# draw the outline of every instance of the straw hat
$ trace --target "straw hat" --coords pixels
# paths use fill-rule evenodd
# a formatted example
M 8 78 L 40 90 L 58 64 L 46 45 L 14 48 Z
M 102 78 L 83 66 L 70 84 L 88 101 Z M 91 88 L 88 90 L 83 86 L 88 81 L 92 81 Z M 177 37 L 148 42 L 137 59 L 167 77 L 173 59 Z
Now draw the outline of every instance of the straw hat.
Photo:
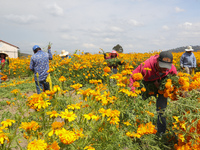
M 3 54 L 7 57 L 8 57 L 8 53 L 7 55 L 3 50 L 2 52 L 1 50 L 0 55 Z
M 58 56 L 62 56 L 60 57 L 68 55 L 70 53 L 68 51 L 62 50 L 61 49 L 61 54 Z
M 185 51 L 194 51 L 194 49 L 192 49 L 192 46 L 187 46 L 187 50 L 186 48 Z

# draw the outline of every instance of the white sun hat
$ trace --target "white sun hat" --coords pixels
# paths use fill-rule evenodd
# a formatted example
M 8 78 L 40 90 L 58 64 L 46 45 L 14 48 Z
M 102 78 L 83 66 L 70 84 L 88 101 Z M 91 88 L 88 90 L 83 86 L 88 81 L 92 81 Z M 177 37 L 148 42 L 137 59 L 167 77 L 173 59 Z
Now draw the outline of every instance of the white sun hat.
M 194 49 L 192 49 L 192 46 L 186 46 L 188 47 L 184 50 L 187 51 L 194 51 Z
M 62 56 L 60 57 L 68 55 L 70 53 L 68 51 L 62 50 L 61 49 L 61 54 L 58 56 Z

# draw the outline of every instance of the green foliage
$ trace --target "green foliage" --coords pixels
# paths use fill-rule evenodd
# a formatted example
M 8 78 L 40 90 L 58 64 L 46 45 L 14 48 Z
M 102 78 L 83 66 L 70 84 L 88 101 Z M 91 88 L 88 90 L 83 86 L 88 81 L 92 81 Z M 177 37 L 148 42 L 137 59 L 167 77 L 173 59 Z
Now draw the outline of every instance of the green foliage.
M 123 53 L 123 49 L 121 45 L 117 44 L 117 45 L 113 47 L 113 50 L 115 50 L 119 53 Z

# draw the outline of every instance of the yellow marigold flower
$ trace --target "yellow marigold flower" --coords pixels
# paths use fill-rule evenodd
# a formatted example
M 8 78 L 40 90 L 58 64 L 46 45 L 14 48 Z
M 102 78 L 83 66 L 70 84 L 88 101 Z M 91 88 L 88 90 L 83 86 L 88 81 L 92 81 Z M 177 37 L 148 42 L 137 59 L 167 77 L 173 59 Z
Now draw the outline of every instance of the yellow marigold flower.
M 72 111 L 70 113 L 67 108 L 66 110 L 65 108 L 65 112 L 61 112 L 60 116 L 65 119 L 69 121 L 70 122 L 74 120 L 75 120 L 76 116 L 77 117 Z
M 46 112 L 47 115 L 50 115 L 50 118 L 55 118 L 59 116 L 59 114 L 55 111 L 51 111 L 53 112 Z
M 88 113 L 90 114 L 85 114 L 83 115 L 85 119 L 86 118 L 87 120 L 91 120 L 93 115 L 92 113 Z
M 90 146 L 86 146 L 85 148 L 84 146 L 84 149 L 89 150 L 94 150 L 96 149 Z
M 56 92 L 61 91 L 61 88 L 57 85 L 56 84 L 53 88 L 53 91 Z
M 77 90 L 83 86 L 84 85 L 78 83 L 70 86 L 70 87 L 75 88 L 73 89 Z
M 57 132 L 57 134 L 59 137 L 60 141 L 64 144 L 68 145 L 72 143 L 76 140 L 77 140 L 77 137 L 73 131 L 71 131 L 67 130 L 63 128 Z
M 29 122 L 22 122 L 20 127 L 18 128 L 21 128 L 25 130 L 26 132 L 32 130 L 36 131 L 40 126 L 39 126 L 37 122 L 33 121 Z
M 105 73 L 111 72 L 111 71 L 110 67 L 106 67 L 103 69 Z
M 21 91 L 19 89 L 15 89 L 10 92 L 15 94 L 15 95 Z
M 139 80 L 143 79 L 143 75 L 140 73 L 136 73 L 132 75 L 132 78 L 135 80 Z
M 39 139 L 41 140 L 36 140 L 35 138 L 35 140 L 29 143 L 27 147 L 27 150 L 46 150 L 47 146 L 47 143 L 43 140 Z
M 7 135 L 9 134 L 7 133 L 0 133 L 0 143 L 3 144 L 4 144 L 4 140 L 5 141 L 9 142 L 9 139 Z
M 123 124 L 128 125 L 126 126 L 133 125 L 127 121 L 128 122 L 123 122 Z
M 2 121 L 1 123 L 4 128 L 12 126 L 12 123 L 15 123 L 15 120 L 13 120 L 7 119 L 6 121 Z
M 147 67 L 148 68 L 144 68 L 144 70 L 151 71 L 151 69 Z

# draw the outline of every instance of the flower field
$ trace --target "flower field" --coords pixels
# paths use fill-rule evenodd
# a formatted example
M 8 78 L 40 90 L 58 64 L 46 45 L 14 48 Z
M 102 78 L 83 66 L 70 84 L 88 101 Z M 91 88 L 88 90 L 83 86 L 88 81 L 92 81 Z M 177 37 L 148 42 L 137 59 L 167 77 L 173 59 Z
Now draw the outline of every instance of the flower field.
M 157 115 L 155 103 L 156 103 L 156 98 L 152 96 L 146 100 L 142 100 L 142 94 L 152 95 L 157 91 L 153 86 L 148 89 L 144 88 L 142 83 L 143 77 L 140 73 L 132 76 L 137 81 L 133 84 L 137 88 L 134 93 L 130 89 L 129 84 L 129 80 L 131 72 L 138 65 L 151 56 L 160 52 L 151 52 L 147 53 L 143 53 L 119 54 L 119 58 L 123 65 L 119 66 L 117 74 L 113 74 L 107 64 L 102 54 L 73 54 L 72 58 L 68 59 L 61 59 L 58 55 L 54 55 L 51 61 L 49 70 L 51 78 L 49 79 L 51 90 L 36 95 L 35 83 L 33 79 L 33 72 L 29 70 L 30 58 L 9 59 L 9 66 L 6 66 L 1 72 L 4 82 L 0 84 L 0 144 L 1 150 L 79 150 L 103 150 L 170 150 L 174 149 L 179 150 L 195 150 L 200 149 L 200 52 L 194 52 L 197 60 L 197 64 L 196 73 L 192 76 L 181 72 L 179 62 L 180 58 L 183 53 L 173 53 L 174 58 L 173 63 L 179 72 L 177 76 L 170 76 L 163 81 L 159 88 L 158 92 L 168 98 L 168 106 L 164 113 L 167 118 L 167 132 L 161 136 L 156 135 L 157 130 L 156 125 Z M 147 71 L 150 71 L 147 67 Z

